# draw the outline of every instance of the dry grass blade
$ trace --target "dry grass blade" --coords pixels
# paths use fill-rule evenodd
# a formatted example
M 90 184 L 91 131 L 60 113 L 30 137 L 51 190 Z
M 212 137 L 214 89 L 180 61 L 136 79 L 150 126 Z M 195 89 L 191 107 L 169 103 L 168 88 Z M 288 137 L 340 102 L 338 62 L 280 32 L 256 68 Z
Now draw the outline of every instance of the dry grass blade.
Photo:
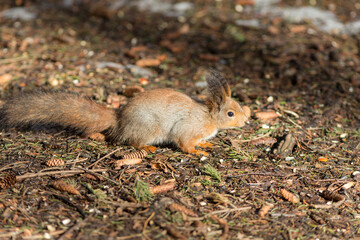
M 186 215 L 193 217 L 198 217 L 198 216 L 195 212 L 184 206 L 180 205 L 176 203 L 173 203 L 169 205 L 169 208 L 174 211 L 177 211 Z
M 127 159 L 117 160 L 115 163 L 115 169 L 120 169 L 122 166 L 127 165 L 135 165 L 140 163 L 144 160 L 140 158 L 133 158 L 131 159 Z
M 133 152 L 123 155 L 123 159 L 137 159 L 137 158 L 141 159 L 145 158 L 148 154 L 148 152 L 144 149 L 140 149 L 142 150 L 138 150 L 134 152 Z
M 58 180 L 53 183 L 54 188 L 61 191 L 67 192 L 74 195 L 80 195 L 80 193 L 73 185 L 66 183 L 65 182 L 61 180 Z
M 274 205 L 272 204 L 266 204 L 262 206 L 259 211 L 258 214 L 260 218 L 264 217 L 269 211 L 270 209 L 274 207 Z
M 151 193 L 154 194 L 158 194 L 166 192 L 173 190 L 176 186 L 176 183 L 174 182 L 170 182 L 172 183 L 168 183 L 150 188 Z
M 45 164 L 50 167 L 61 166 L 65 164 L 65 163 L 62 159 L 52 158 L 45 163 Z
M 281 196 L 285 199 L 293 203 L 299 203 L 299 200 L 297 196 L 296 196 L 292 193 L 284 189 L 281 189 L 280 192 Z
M 9 174 L 4 177 L 4 178 L 0 180 L 0 189 L 4 189 L 12 187 L 16 184 L 16 175 L 9 173 Z
M 322 194 L 323 197 L 328 200 L 332 201 L 336 201 L 336 202 L 344 200 L 345 197 L 336 192 L 331 191 L 327 190 L 324 190 Z

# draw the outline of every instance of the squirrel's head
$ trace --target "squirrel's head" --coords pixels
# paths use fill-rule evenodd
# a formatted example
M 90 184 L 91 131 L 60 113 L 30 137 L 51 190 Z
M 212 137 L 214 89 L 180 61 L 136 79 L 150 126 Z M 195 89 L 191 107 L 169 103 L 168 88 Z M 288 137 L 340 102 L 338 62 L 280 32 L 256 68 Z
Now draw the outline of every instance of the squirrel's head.
M 231 98 L 231 91 L 229 86 L 225 78 L 221 74 L 214 70 L 211 70 L 206 78 L 208 85 L 210 94 L 206 102 L 210 112 L 215 120 L 218 128 L 221 129 L 237 127 L 241 127 L 245 125 L 248 120 L 250 116 L 250 109 L 246 106 L 241 107 L 236 101 Z

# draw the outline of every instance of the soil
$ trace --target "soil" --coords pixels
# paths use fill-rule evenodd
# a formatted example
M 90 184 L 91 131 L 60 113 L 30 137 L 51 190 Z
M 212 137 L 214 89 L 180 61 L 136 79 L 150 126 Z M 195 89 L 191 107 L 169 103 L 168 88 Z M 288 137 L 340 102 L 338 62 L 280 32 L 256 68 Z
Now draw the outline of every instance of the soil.
M 234 1 L 217 1 L 195 0 L 192 14 L 182 17 L 167 17 L 159 13 L 142 12 L 133 7 L 125 6 L 114 12 L 104 7 L 111 2 L 79 1 L 68 7 L 59 7 L 60 1 L 18 1 L 2 0 L 0 11 L 20 5 L 32 7 L 39 11 L 36 20 L 23 21 L 0 18 L 0 104 L 19 93 L 43 90 L 77 92 L 101 104 L 114 108 L 126 103 L 135 92 L 156 88 L 172 88 L 200 98 L 207 93 L 202 85 L 204 73 L 210 67 L 221 71 L 229 80 L 233 98 L 252 109 L 252 118 L 245 128 L 220 131 L 211 141 L 214 145 L 213 149 L 202 149 L 211 154 L 206 157 L 187 154 L 172 146 L 159 147 L 154 153 L 146 154 L 128 146 L 81 138 L 67 133 L 4 131 L 0 133 L 0 239 L 354 239 L 360 239 L 360 36 L 331 35 L 316 29 L 311 22 L 292 24 L 277 18 L 260 17 L 263 28 L 240 27 L 233 23 L 235 19 L 255 17 L 253 12 L 237 13 Z M 359 17 L 358 1 L 330 1 L 280 1 L 280 6 L 302 6 L 311 4 L 324 9 L 332 9 L 344 22 Z M 119 160 L 131 153 L 142 160 L 119 165 Z M 249 3 L 251 9 L 251 1 L 238 0 L 239 4 Z

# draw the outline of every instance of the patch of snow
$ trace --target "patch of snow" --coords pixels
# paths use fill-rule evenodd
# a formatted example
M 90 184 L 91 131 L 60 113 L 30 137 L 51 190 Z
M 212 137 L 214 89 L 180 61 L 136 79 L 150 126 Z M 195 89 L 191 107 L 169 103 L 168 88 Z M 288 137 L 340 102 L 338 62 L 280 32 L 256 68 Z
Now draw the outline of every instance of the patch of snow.
M 28 8 L 22 7 L 15 7 L 3 11 L 0 13 L 1 17 L 9 19 L 17 19 L 21 20 L 28 21 L 35 19 L 37 15 Z

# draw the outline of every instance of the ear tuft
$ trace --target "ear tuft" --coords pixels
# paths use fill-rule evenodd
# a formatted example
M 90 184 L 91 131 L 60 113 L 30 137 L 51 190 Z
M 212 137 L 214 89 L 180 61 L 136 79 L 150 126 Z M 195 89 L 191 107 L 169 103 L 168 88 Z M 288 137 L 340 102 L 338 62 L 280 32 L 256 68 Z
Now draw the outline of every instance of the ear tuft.
M 209 106 L 210 111 L 214 111 L 215 110 L 220 111 L 221 106 L 225 105 L 226 99 L 226 98 L 231 96 L 231 91 L 229 86 L 225 78 L 217 71 L 213 69 L 210 69 L 210 70 L 206 77 L 210 94 L 207 101 L 207 105 Z

